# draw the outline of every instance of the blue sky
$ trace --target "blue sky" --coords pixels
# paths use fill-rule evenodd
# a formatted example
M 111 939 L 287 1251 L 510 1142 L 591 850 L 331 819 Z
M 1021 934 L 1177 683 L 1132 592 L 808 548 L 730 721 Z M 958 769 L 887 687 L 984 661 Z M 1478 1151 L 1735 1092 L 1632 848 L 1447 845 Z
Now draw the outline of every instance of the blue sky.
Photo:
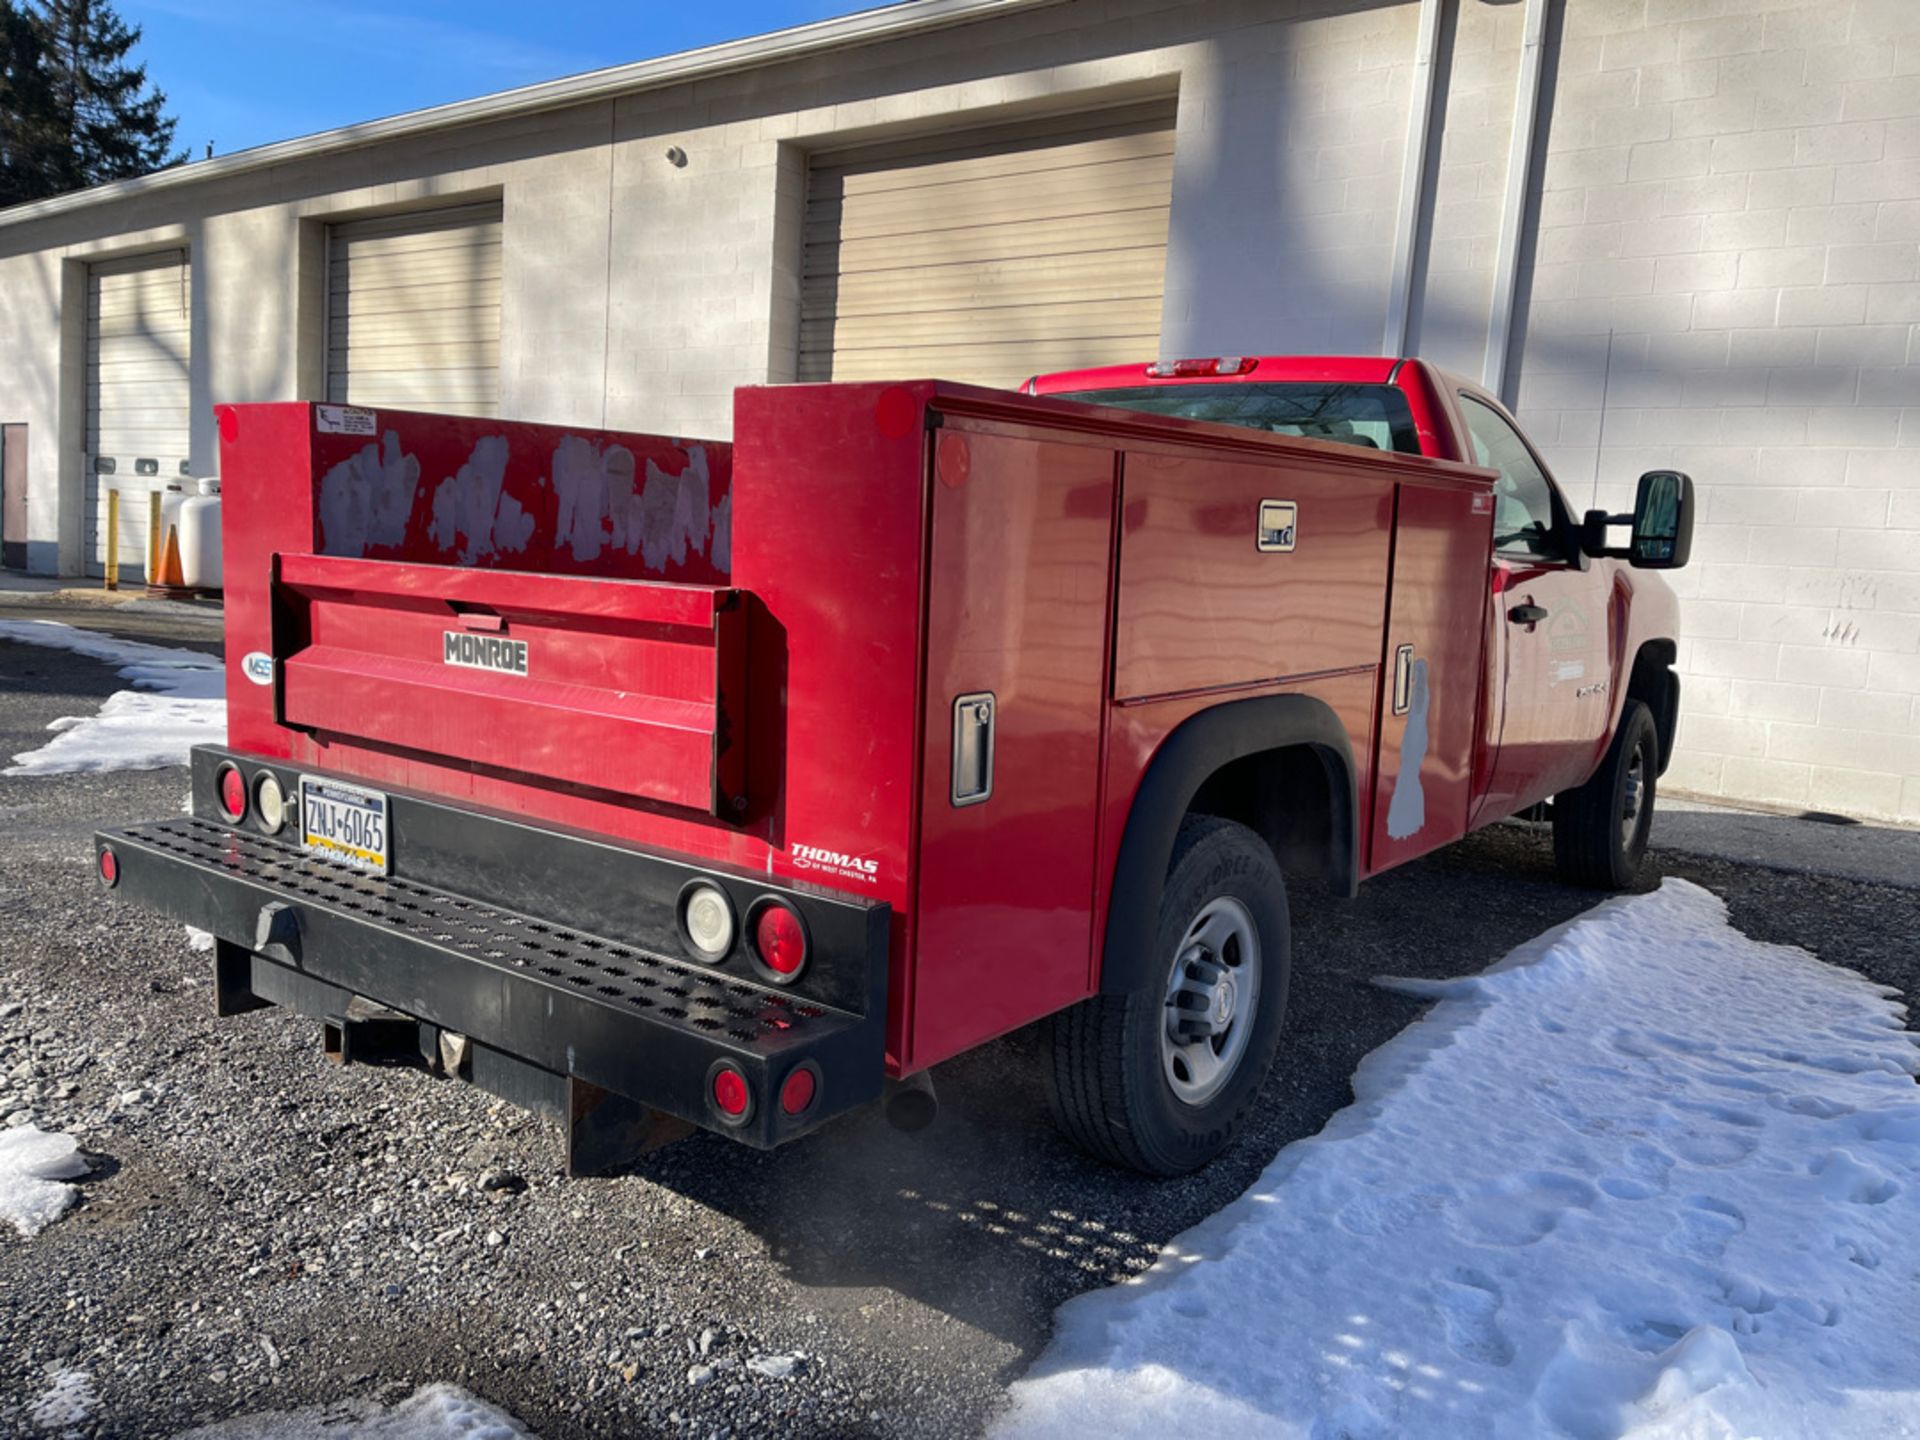
M 180 122 L 176 140 L 198 160 L 210 140 L 219 154 L 370 119 L 871 8 L 877 0 L 634 0 L 624 4 L 464 0 L 119 0 L 121 16 L 145 32 L 138 53 Z

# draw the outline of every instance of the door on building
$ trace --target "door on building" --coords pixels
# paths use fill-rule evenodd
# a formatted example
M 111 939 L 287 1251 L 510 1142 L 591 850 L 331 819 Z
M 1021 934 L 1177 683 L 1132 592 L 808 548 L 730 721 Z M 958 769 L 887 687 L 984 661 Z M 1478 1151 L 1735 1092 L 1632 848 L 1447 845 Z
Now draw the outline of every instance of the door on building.
M 104 572 L 107 495 L 116 489 L 120 494 L 119 562 L 138 573 L 144 569 L 150 493 L 188 473 L 191 419 L 190 356 L 190 265 L 185 251 L 172 250 L 94 264 L 89 269 L 86 366 L 87 404 L 86 532 L 83 546 L 89 575 Z
M 28 426 L 16 423 L 0 425 L 0 566 L 12 569 L 27 569 L 27 450 Z
M 499 410 L 502 206 L 496 202 L 337 224 L 328 233 L 327 400 L 336 403 L 490 416 Z
M 809 382 L 933 376 L 1011 387 L 1035 372 L 1151 358 L 1158 350 L 1174 145 L 1174 101 L 1169 100 L 816 154 L 810 162 L 803 252 L 798 377 Z

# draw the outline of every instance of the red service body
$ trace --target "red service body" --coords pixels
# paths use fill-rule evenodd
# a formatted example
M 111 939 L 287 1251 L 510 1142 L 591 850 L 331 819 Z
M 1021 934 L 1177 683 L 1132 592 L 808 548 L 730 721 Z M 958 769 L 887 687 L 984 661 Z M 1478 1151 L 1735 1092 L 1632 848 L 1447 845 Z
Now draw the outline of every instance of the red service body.
M 266 404 L 222 407 L 229 741 L 195 759 L 195 816 L 101 835 L 102 882 L 217 934 L 225 1008 L 275 1002 L 321 1013 L 333 1048 L 390 1044 L 566 1119 L 583 1169 L 608 1129 L 671 1118 L 777 1144 L 949 1057 L 1046 1016 L 1167 984 L 1155 967 L 1165 884 L 1196 812 L 1247 825 L 1284 865 L 1350 892 L 1361 879 L 1590 782 L 1638 696 L 1657 727 L 1656 771 L 1672 745 L 1674 605 L 1667 587 L 1577 533 L 1549 478 L 1553 519 L 1497 530 L 1530 496 L 1507 472 L 1532 453 L 1492 396 L 1417 361 L 1267 358 L 1045 376 L 1016 394 L 932 381 L 740 389 L 732 444 L 330 405 Z M 1179 414 L 1179 404 L 1251 401 L 1289 385 L 1361 397 L 1360 423 Z M 218 802 L 230 771 L 253 798 L 237 825 Z M 1489 414 L 1516 438 L 1483 443 Z M 1231 1010 L 1231 984 L 1202 996 Z

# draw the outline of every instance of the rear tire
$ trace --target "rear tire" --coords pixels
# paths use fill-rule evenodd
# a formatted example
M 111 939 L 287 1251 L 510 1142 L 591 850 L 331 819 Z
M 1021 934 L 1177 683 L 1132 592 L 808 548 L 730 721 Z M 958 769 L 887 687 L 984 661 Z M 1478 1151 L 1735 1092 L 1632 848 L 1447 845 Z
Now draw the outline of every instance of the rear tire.
M 1245 825 L 1199 815 L 1182 823 L 1163 889 L 1149 966 L 1142 983 L 1124 994 L 1099 994 L 1051 1018 L 1044 1048 L 1053 1113 L 1062 1133 L 1096 1158 L 1158 1177 L 1185 1174 L 1201 1167 L 1227 1146 L 1243 1127 L 1274 1060 L 1284 1022 L 1290 966 L 1290 924 L 1283 878 L 1268 846 Z
M 1616 891 L 1632 885 L 1645 859 L 1654 807 L 1659 759 L 1658 733 L 1651 712 L 1643 702 L 1626 700 L 1618 729 L 1601 766 L 1584 785 L 1560 793 L 1552 803 L 1555 860 L 1562 878 L 1575 885 Z

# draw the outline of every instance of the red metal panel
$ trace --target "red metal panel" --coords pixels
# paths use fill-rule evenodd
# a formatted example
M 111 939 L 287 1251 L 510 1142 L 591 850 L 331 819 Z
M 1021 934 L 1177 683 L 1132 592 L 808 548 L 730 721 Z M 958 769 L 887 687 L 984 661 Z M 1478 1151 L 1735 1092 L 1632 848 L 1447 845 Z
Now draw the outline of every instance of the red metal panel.
M 1119 700 L 1270 683 L 1284 678 L 1379 662 L 1394 464 L 1365 457 L 1353 465 L 1334 447 L 1296 440 L 1258 463 L 1195 455 L 1128 454 L 1124 478 L 1114 696 Z M 1255 548 L 1262 500 L 1282 500 L 1298 507 L 1293 550 L 1267 553 Z
M 1612 601 L 1616 562 L 1597 561 L 1587 569 L 1500 558 L 1494 561 L 1492 642 L 1499 665 L 1498 681 L 1503 701 L 1497 753 L 1482 812 L 1488 820 L 1502 818 L 1583 781 L 1592 772 L 1609 739 L 1623 618 Z M 1524 603 L 1545 608 L 1548 618 L 1535 624 L 1518 624 L 1506 618 L 1507 610 Z
M 939 434 L 929 558 L 921 841 L 917 872 L 917 958 L 912 1052 L 916 1066 L 930 1064 L 1076 1000 L 1086 993 L 1094 888 L 1115 459 L 1112 449 L 950 430 Z M 952 799 L 953 710 L 956 696 L 990 692 L 995 713 L 992 791 L 984 802 L 956 807 Z
M 324 555 L 573 575 L 726 583 L 729 569 L 731 445 L 658 436 L 400 411 L 313 406 L 312 485 L 304 507 L 314 523 L 312 549 Z
M 1095 934 L 1088 987 L 1098 984 L 1110 889 L 1130 808 L 1156 751 L 1181 723 L 1220 701 L 1220 696 L 1199 693 L 1110 709 L 1099 831 Z M 1370 664 L 1361 670 L 1233 693 L 1232 699 L 1271 694 L 1307 694 L 1324 701 L 1346 727 L 1364 821 L 1365 798 L 1372 788 L 1373 731 L 1376 711 L 1376 667 Z
M 574 577 L 515 572 L 471 572 L 442 566 L 347 560 L 324 556 L 284 555 L 280 557 L 280 581 L 298 590 L 324 589 L 399 599 L 414 597 L 432 604 L 459 602 L 579 619 L 600 618 L 675 626 L 709 627 L 715 614 L 731 602 L 732 592 L 723 587 L 655 582 L 583 581 Z
M 1367 871 L 1377 872 L 1457 839 L 1467 830 L 1471 795 L 1471 757 L 1482 682 L 1481 641 L 1493 511 L 1486 485 L 1427 485 L 1403 481 L 1395 507 L 1391 590 L 1380 679 L 1380 709 Z
M 917 806 L 924 493 L 928 482 L 925 410 L 932 384 L 790 386 L 736 391 L 734 492 L 741 516 L 733 557 L 735 583 L 755 596 L 749 687 L 759 705 L 750 743 L 756 805 L 768 804 L 766 865 L 772 872 L 874 896 L 895 907 L 888 1002 L 888 1066 L 897 1073 L 913 1067 L 908 1027 L 913 1008 L 911 873 Z M 772 790 L 762 790 L 761 776 L 775 775 Z

